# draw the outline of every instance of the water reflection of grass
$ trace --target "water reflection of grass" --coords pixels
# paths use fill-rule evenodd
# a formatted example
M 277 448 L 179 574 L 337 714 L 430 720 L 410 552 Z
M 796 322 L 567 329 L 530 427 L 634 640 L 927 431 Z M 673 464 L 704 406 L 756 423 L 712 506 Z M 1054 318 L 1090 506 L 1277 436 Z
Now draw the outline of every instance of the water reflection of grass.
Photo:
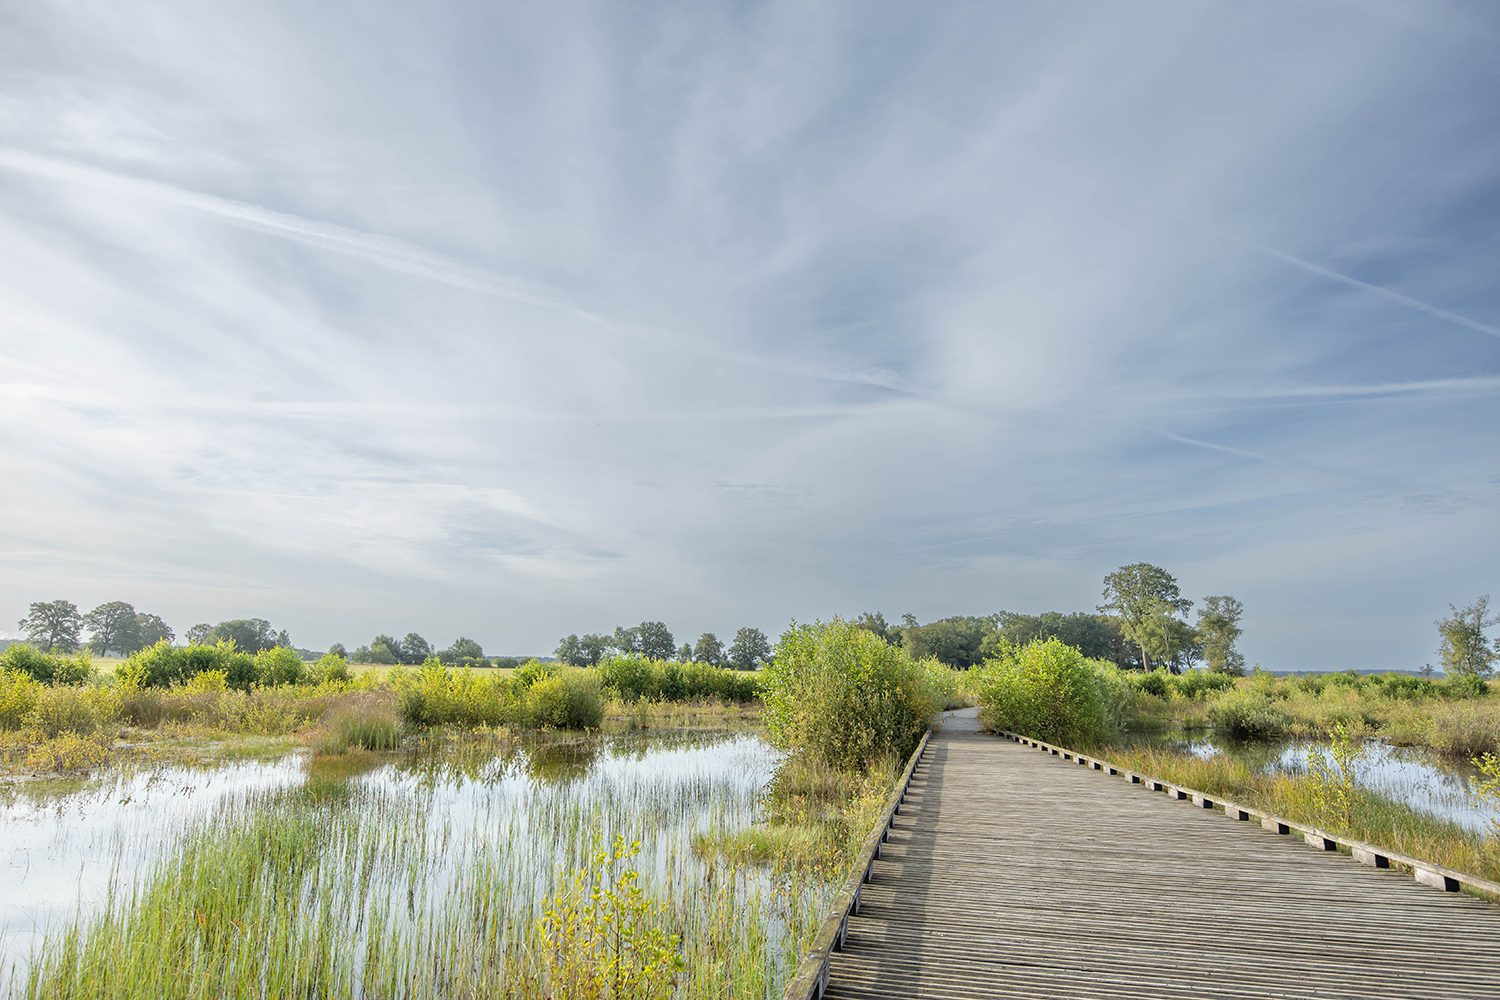
M 1205 755 L 1159 747 L 1137 746 L 1108 749 L 1101 754 L 1117 766 L 1265 811 L 1472 874 L 1500 880 L 1500 851 L 1485 835 L 1453 821 L 1426 813 L 1367 788 L 1354 787 L 1352 809 L 1347 817 L 1328 809 L 1318 794 L 1318 783 L 1303 770 L 1260 770 L 1247 759 L 1222 753 Z
M 528 942 L 541 900 L 557 891 L 570 871 L 587 863 L 597 839 L 619 833 L 646 846 L 640 861 L 642 887 L 663 903 L 666 929 L 682 936 L 684 996 L 771 996 L 822 913 L 830 887 L 816 879 L 793 880 L 692 850 L 698 833 L 744 828 L 755 820 L 759 793 L 775 759 L 754 740 L 691 739 L 499 742 L 452 757 L 442 749 L 313 758 L 303 787 L 252 793 L 219 810 L 135 883 L 121 881 L 103 906 L 43 941 L 24 991 L 32 996 L 323 996 L 446 997 L 512 995 L 527 980 Z M 148 844 L 120 843 L 119 851 L 150 849 Z

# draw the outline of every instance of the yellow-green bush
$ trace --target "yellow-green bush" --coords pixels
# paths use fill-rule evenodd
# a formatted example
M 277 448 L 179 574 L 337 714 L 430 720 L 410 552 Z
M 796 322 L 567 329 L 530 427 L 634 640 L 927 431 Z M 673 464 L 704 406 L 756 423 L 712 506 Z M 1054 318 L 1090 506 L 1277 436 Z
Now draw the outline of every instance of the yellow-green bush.
M 1209 707 L 1210 719 L 1216 729 L 1236 739 L 1267 739 L 1286 734 L 1291 721 L 1282 709 L 1264 693 L 1246 689 L 1223 692 L 1211 702 Z
M 518 684 L 503 677 L 479 674 L 469 668 L 450 670 L 433 658 L 415 671 L 395 670 L 389 675 L 389 684 L 396 693 L 401 717 L 415 727 L 454 725 L 463 727 L 494 726 L 515 721 L 520 699 Z
M 80 652 L 71 656 L 41 651 L 23 642 L 0 651 L 0 671 L 8 670 L 26 675 L 37 681 L 70 684 L 84 683 L 94 677 L 94 669 L 87 652 Z
M 101 731 L 119 718 L 119 701 L 114 692 L 106 688 L 56 685 L 42 688 L 31 710 L 23 719 L 23 727 L 48 739 L 69 732 L 87 736 Z
M 1115 736 L 1126 725 L 1133 690 L 1112 664 L 1087 658 L 1077 649 L 1054 638 L 1034 641 L 1022 647 L 1004 647 L 1000 656 L 978 667 L 974 683 L 979 696 L 982 721 L 992 729 L 1014 731 L 1044 741 L 1068 745 L 1095 744 Z
M 307 680 L 314 684 L 346 684 L 351 681 L 352 675 L 345 658 L 334 653 L 325 653 L 307 668 Z
M 525 719 L 532 727 L 584 729 L 598 728 L 603 719 L 604 701 L 601 680 L 598 671 L 573 668 L 567 668 L 534 683 L 525 693 Z
M 1468 701 L 1434 704 L 1428 723 L 1427 743 L 1443 754 L 1468 760 L 1489 753 L 1500 753 L 1500 704 L 1492 701 Z
M 758 695 L 758 683 L 754 674 L 715 666 L 707 663 L 654 660 L 639 654 L 624 654 L 605 658 L 598 667 L 604 686 L 624 701 L 649 700 L 684 701 L 717 699 L 726 702 L 739 703 L 753 701 Z
M 109 752 L 107 735 L 102 733 L 83 734 L 70 730 L 66 730 L 54 736 L 35 740 L 28 749 L 24 758 L 25 767 L 33 771 L 49 773 L 89 770 L 104 763 Z
M 773 663 L 764 673 L 762 688 L 766 707 L 765 718 L 772 743 L 795 754 L 804 754 L 841 769 L 861 769 L 884 757 L 906 758 L 946 698 L 941 681 L 929 668 L 867 630 L 837 618 L 831 622 L 808 625 L 793 624 L 780 638 Z
M 26 673 L 8 668 L 0 668 L 0 730 L 12 730 L 21 728 L 24 719 L 31 713 L 40 697 L 43 685 Z

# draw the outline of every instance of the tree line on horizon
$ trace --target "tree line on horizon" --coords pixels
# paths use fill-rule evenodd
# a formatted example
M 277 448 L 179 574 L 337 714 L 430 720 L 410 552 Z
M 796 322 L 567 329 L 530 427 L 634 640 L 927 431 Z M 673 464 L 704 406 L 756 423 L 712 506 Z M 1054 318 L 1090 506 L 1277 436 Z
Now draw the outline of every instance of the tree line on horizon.
M 1235 645 L 1242 634 L 1243 603 L 1229 594 L 1205 596 L 1194 623 L 1186 618 L 1194 605 L 1171 573 L 1151 563 L 1125 565 L 1105 576 L 1101 604 L 1093 611 L 1026 613 L 1003 611 L 981 616 L 954 615 L 924 623 L 907 613 L 893 626 L 880 611 L 867 611 L 852 619 L 853 623 L 917 658 L 932 658 L 964 670 L 996 656 L 1008 644 L 1022 646 L 1036 639 L 1056 638 L 1093 658 L 1112 662 L 1123 669 L 1146 670 L 1161 666 L 1176 674 L 1202 663 L 1209 671 L 1243 674 L 1246 661 Z M 125 601 L 106 601 L 85 614 L 70 600 L 33 601 L 19 624 L 27 643 L 50 652 L 75 653 L 86 645 L 94 654 L 127 656 L 161 642 L 173 643 L 177 634 L 159 615 L 139 611 Z M 572 666 L 594 666 L 613 654 L 750 669 L 769 663 L 773 654 L 767 634 L 757 627 L 741 627 L 727 648 L 714 632 L 704 632 L 694 644 L 678 644 L 664 621 L 645 621 L 633 627 L 617 626 L 612 633 L 568 634 L 557 644 L 555 658 Z M 1491 613 L 1488 595 L 1463 608 L 1450 605 L 1450 615 L 1437 621 L 1440 660 L 1446 674 L 1485 676 L 1500 658 L 1500 637 L 1490 641 L 1485 632 L 1500 624 L 1500 614 Z M 332 643 L 327 652 L 359 663 L 417 665 L 434 658 L 449 666 L 518 667 L 524 657 L 486 656 L 479 642 L 462 636 L 440 650 L 415 631 L 400 639 L 382 633 L 350 653 L 342 643 Z M 195 624 L 182 636 L 190 646 L 232 641 L 236 649 L 252 654 L 278 647 L 293 648 L 289 635 L 261 617 Z M 296 649 L 305 658 L 316 658 L 316 651 Z
M 565 664 L 582 667 L 595 666 L 611 654 L 643 656 L 654 660 L 704 663 L 713 666 L 750 670 L 770 662 L 772 655 L 770 640 L 761 628 L 741 627 L 727 649 L 715 633 L 703 632 L 695 643 L 678 645 L 670 629 L 662 621 L 645 621 L 636 626 L 617 626 L 612 633 L 569 634 L 558 643 L 554 656 Z
M 913 614 L 903 614 L 899 624 L 891 624 L 880 611 L 864 612 L 853 622 L 917 658 L 933 657 L 957 669 L 969 669 L 998 656 L 1007 645 L 1024 646 L 1035 640 L 1056 638 L 1091 658 L 1111 662 L 1126 670 L 1148 670 L 1158 666 L 1178 674 L 1201 663 L 1211 671 L 1243 674 L 1245 660 L 1235 646 L 1242 633 L 1243 603 L 1229 595 L 1206 596 L 1195 623 L 1186 619 L 1195 602 L 1182 595 L 1180 585 L 1171 573 L 1150 563 L 1138 563 L 1120 567 L 1105 577 L 1102 603 L 1093 611 L 1049 611 L 1038 614 L 1004 611 L 979 616 L 955 615 L 921 624 Z

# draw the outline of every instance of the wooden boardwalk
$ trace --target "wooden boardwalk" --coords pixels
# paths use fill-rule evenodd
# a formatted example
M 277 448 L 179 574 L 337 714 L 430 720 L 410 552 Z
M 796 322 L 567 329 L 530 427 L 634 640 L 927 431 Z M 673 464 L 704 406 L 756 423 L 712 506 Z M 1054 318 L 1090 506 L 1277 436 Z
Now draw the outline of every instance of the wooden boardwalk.
M 1239 822 L 994 736 L 962 731 L 963 722 L 932 738 L 856 913 L 849 919 L 846 946 L 832 956 L 828 998 L 1128 998 L 1141 997 L 1500 998 L 1500 905 L 1420 885 L 1399 872 L 1362 867 L 1343 855 L 1323 853 L 1254 824 Z

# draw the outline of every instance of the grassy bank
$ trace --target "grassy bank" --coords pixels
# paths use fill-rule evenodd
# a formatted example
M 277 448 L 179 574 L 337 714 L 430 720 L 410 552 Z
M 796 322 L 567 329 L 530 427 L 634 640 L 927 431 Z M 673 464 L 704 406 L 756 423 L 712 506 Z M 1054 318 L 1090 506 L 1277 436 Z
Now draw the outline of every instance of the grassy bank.
M 1500 839 L 1484 836 L 1340 780 L 1336 773 L 1327 778 L 1311 775 L 1260 774 L 1234 758 L 1222 754 L 1206 758 L 1158 748 L 1111 748 L 1099 752 L 1111 762 L 1123 768 L 1269 812 L 1465 872 L 1500 880 Z
M 1468 760 L 1488 752 L 1500 753 L 1500 693 L 1465 681 L 1429 680 L 1402 674 L 1362 675 L 1343 673 L 1284 677 L 1262 674 L 1221 680 L 1222 689 L 1184 689 L 1179 677 L 1165 680 L 1147 675 L 1125 675 L 1137 691 L 1131 712 L 1135 726 L 1211 728 L 1237 738 L 1262 739 L 1290 736 L 1320 739 L 1338 725 L 1367 737 L 1377 737 L 1397 745 L 1427 748 L 1456 759 Z
M 158 757 L 172 751 L 278 738 L 326 754 L 398 748 L 405 740 L 433 732 L 631 729 L 753 725 L 759 720 L 758 682 L 753 675 L 703 665 L 620 658 L 594 670 L 533 663 L 516 670 L 449 669 L 433 661 L 419 668 L 395 668 L 380 675 L 353 673 L 337 658 L 303 664 L 276 650 L 251 657 L 224 646 L 176 648 L 161 646 L 144 651 L 105 673 L 86 657 L 56 657 L 15 646 L 0 658 L 0 774 L 51 774 L 88 771 L 111 760 Z

